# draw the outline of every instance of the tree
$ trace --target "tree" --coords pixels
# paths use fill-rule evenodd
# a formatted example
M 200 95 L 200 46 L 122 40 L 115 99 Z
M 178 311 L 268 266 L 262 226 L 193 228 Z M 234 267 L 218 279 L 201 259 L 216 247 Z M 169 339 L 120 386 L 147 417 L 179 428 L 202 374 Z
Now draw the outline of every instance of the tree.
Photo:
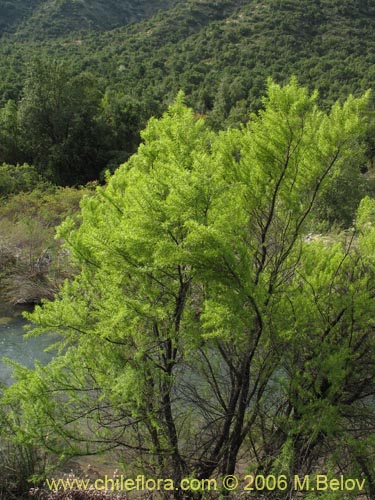
M 98 116 L 100 111 L 101 97 L 94 77 L 87 73 L 82 73 L 78 76 L 74 76 L 68 64 L 49 61 L 35 60 L 31 66 L 19 107 L 19 118 L 30 163 L 35 164 L 43 175 L 56 183 L 64 185 L 73 185 L 97 179 L 106 162 L 105 147 L 103 143 L 107 130 L 102 128 Z
M 18 118 L 18 112 L 17 105 L 14 101 L 10 100 L 0 110 L 0 161 L 6 163 L 14 164 L 22 162 L 25 157 L 25 153 L 23 147 L 20 126 Z
M 110 171 L 114 171 L 119 165 L 127 160 L 131 154 L 135 152 L 140 142 L 140 131 L 143 127 L 146 121 L 142 104 L 137 100 L 113 90 L 107 89 L 101 101 L 100 119 L 103 123 L 103 129 L 108 131 L 108 136 L 106 140 L 107 147 L 111 157 L 110 161 L 107 165 Z
M 294 473 L 307 473 L 322 460 L 334 460 L 344 437 L 350 438 L 344 468 L 353 473 L 359 468 L 373 482 L 368 466 L 375 432 L 368 416 L 373 414 L 373 364 L 374 278 L 369 201 L 359 214 L 358 232 L 345 239 L 307 237 L 315 205 L 351 155 L 356 157 L 364 129 L 361 113 L 368 96 L 334 105 L 328 116 L 316 107 L 316 96 L 292 81 L 283 88 L 270 80 L 263 110 L 241 129 L 214 134 L 184 105 L 181 93 L 163 118 L 150 120 L 137 153 L 110 178 L 106 187 L 82 202 L 82 222 L 78 230 L 70 219 L 62 225 L 58 234 L 64 237 L 80 272 L 72 281 L 66 282 L 55 301 L 37 308 L 30 317 L 37 326 L 31 334 L 54 330 L 61 334 L 63 350 L 49 365 L 31 371 L 17 367 L 18 381 L 8 392 L 8 398 L 19 400 L 23 413 L 22 439 L 42 443 L 47 449 L 64 454 L 90 453 L 115 448 L 121 450 L 127 463 L 176 482 L 189 475 L 201 478 L 234 473 L 241 451 L 262 472 L 287 469 Z M 350 422 L 364 422 L 366 435 L 360 434 Z M 364 364 L 358 373 L 354 370 L 359 359 Z M 183 492 L 175 489 L 171 495 L 179 498 Z M 349 448 L 356 437 L 361 444 Z M 334 451 L 326 446 L 332 437 Z

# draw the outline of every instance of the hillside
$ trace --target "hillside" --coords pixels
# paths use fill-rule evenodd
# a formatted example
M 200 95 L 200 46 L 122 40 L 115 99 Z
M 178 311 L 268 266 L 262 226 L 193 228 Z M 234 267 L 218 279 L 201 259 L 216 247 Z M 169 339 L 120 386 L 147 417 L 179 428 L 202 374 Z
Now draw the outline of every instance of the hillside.
M 198 113 L 207 116 L 209 125 L 215 129 L 238 126 L 261 107 L 267 78 L 271 77 L 278 83 L 286 83 L 292 75 L 311 90 L 318 88 L 321 106 L 326 110 L 338 99 L 344 99 L 352 92 L 356 97 L 374 86 L 375 78 L 375 3 L 365 0 L 348 0 L 344 4 L 338 0 L 173 0 L 153 2 L 151 11 L 145 0 L 105 3 L 101 0 L 69 4 L 67 0 L 49 0 L 38 4 L 29 4 L 29 17 L 0 39 L 0 127 L 0 160 L 10 164 L 33 164 L 55 181 L 73 185 L 98 178 L 105 168 L 114 169 L 138 148 L 140 133 L 151 116 L 160 116 L 180 89 L 184 91 L 189 105 Z M 375 145 L 370 133 L 367 148 L 369 161 L 373 161 Z M 120 17 L 130 15 L 150 18 L 128 24 Z M 39 103 L 46 98 L 48 105 L 43 109 Z M 58 100 L 49 99 L 57 89 Z M 157 6 L 165 8 L 151 16 Z
M 170 100 L 180 88 L 193 97 L 191 102 L 198 111 L 205 113 L 221 107 L 225 115 L 237 104 L 241 107 L 245 102 L 255 108 L 259 106 L 259 96 L 263 93 L 266 79 L 269 75 L 282 83 L 294 73 L 302 83 L 319 88 L 322 96 L 329 104 L 353 91 L 357 95 L 375 83 L 375 69 L 373 63 L 375 52 L 375 6 L 373 2 L 350 0 L 344 3 L 334 0 L 287 0 L 246 1 L 232 0 L 228 1 L 206 2 L 193 1 L 179 4 L 167 12 L 139 25 L 103 34 L 99 46 L 91 38 L 81 52 L 88 68 L 95 66 L 102 76 L 111 74 L 111 81 L 143 93 L 145 88 L 159 98 L 167 96 Z
M 13 33 L 22 38 L 43 40 L 47 38 L 60 36 L 78 32 L 84 32 L 88 30 L 107 30 L 139 21 L 152 15 L 158 10 L 167 8 L 175 2 L 174 0 L 154 0 L 150 2 L 146 0 L 93 0 L 16 0 L 12 2 L 0 2 L 0 35 L 4 32 Z
M 28 2 L 25 0 L 14 0 L 10 1 L 0 1 L 0 36 L 5 32 L 10 32 L 16 30 L 18 25 L 23 22 L 23 20 L 31 16 L 34 9 L 36 9 L 41 2 L 41 0 L 32 0 Z
M 233 122 L 246 106 L 258 107 L 267 76 L 271 76 L 282 83 L 294 73 L 303 84 L 319 88 L 322 98 L 329 104 L 351 92 L 358 94 L 372 86 L 375 80 L 375 68 L 373 64 L 375 52 L 375 3 L 365 0 L 349 0 L 344 3 L 338 0 L 219 0 L 211 2 L 201 0 L 152 2 L 152 9 L 176 5 L 139 23 L 110 30 L 114 23 L 126 24 L 125 18 L 134 20 L 152 14 L 147 1 L 122 3 L 101 1 L 89 2 L 75 2 L 72 9 L 69 0 L 38 2 L 28 20 L 1 43 L 1 68 L 3 79 L 0 88 L 3 100 L 18 96 L 28 62 L 34 53 L 71 61 L 77 72 L 88 70 L 103 79 L 103 85 L 114 86 L 141 99 L 151 99 L 158 102 L 170 101 L 181 87 L 191 98 L 191 103 L 199 112 L 206 113 L 215 109 L 221 119 L 232 111 Z M 56 40 L 47 38 L 52 29 L 66 35 Z M 91 31 L 76 38 L 74 29 L 92 27 Z M 31 38 L 25 39 L 31 28 L 34 34 Z M 44 36 L 44 40 L 36 41 L 30 39 Z

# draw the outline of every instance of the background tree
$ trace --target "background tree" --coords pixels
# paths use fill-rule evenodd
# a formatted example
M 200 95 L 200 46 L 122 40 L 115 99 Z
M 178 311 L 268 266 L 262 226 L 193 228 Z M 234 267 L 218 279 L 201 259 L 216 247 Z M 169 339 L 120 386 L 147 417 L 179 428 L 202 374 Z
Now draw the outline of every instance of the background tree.
M 24 139 L 21 133 L 18 114 L 18 107 L 16 102 L 10 99 L 0 110 L 0 161 L 4 163 L 13 164 L 22 163 L 26 159 Z
M 306 239 L 314 206 L 351 155 L 357 156 L 364 127 L 360 111 L 366 106 L 367 96 L 335 105 L 327 115 L 316 107 L 317 93 L 311 95 L 293 80 L 283 88 L 270 81 L 263 110 L 242 129 L 214 134 L 184 105 L 181 94 L 162 120 L 152 119 L 143 133 L 144 142 L 136 154 L 109 179 L 107 187 L 82 203 L 82 225 L 76 230 L 69 219 L 60 230 L 80 271 L 74 280 L 65 283 L 56 300 L 36 309 L 31 318 L 36 325 L 33 335 L 51 329 L 61 333 L 65 350 L 48 365 L 31 371 L 17 367 L 18 381 L 6 394 L 10 401 L 18 400 L 24 416 L 20 434 L 25 441 L 42 443 L 47 449 L 66 455 L 118 448 L 128 464 L 177 481 L 190 474 L 200 478 L 234 472 L 242 450 L 263 471 L 275 470 L 283 457 L 293 473 L 306 473 L 323 460 L 340 460 L 323 446 L 334 436 L 335 452 L 341 450 L 344 425 L 347 438 L 358 438 L 356 427 L 346 426 L 349 413 L 353 422 L 361 422 L 360 404 L 372 416 L 373 344 L 372 324 L 374 319 L 372 300 L 374 289 L 371 226 L 365 226 L 371 210 L 361 212 L 359 225 L 365 236 L 333 243 Z M 372 480 L 366 469 L 374 430 L 368 423 L 360 445 L 348 451 L 347 472 L 353 472 L 355 463 Z M 365 358 L 361 372 L 354 376 L 355 363 Z
M 96 80 L 87 72 L 74 77 L 68 64 L 38 60 L 32 64 L 23 92 L 23 97 L 19 107 L 20 125 L 22 129 L 30 163 L 35 164 L 43 175 L 53 181 L 65 185 L 82 183 L 99 178 L 100 171 L 104 168 L 106 159 L 103 140 L 107 132 L 102 129 L 98 116 L 100 111 L 101 95 L 97 87 Z
M 144 110 L 140 102 L 132 97 L 112 89 L 107 89 L 101 101 L 100 119 L 103 123 L 103 129 L 107 130 L 106 145 L 107 153 L 110 158 L 107 166 L 112 173 L 120 164 L 125 162 L 136 150 L 140 142 L 140 131 L 144 126 L 146 122 L 146 118 L 144 115 Z

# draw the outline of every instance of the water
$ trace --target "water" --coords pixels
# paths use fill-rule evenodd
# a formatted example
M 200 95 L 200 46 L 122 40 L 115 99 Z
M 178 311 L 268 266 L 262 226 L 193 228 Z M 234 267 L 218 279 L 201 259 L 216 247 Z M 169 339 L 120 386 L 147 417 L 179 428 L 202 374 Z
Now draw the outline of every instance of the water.
M 0 382 L 4 383 L 8 385 L 12 383 L 12 373 L 13 369 L 2 361 L 3 357 L 11 359 L 29 368 L 33 368 L 35 359 L 47 364 L 51 360 L 53 353 L 43 351 L 56 340 L 56 335 L 52 334 L 44 335 L 27 339 L 24 338 L 25 331 L 23 327 L 27 322 L 22 316 L 22 312 L 27 308 L 19 306 L 14 307 L 0 302 Z

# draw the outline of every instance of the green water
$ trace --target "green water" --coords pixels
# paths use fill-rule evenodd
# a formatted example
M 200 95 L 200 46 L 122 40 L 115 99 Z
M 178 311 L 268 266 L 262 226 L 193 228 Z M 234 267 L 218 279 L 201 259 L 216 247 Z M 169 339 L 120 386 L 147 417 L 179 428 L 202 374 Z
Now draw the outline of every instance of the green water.
M 25 339 L 24 336 L 25 332 L 23 327 L 28 322 L 21 316 L 26 307 L 17 306 L 15 307 L 0 302 L 0 381 L 8 385 L 12 383 L 12 373 L 13 369 L 2 361 L 4 357 L 11 359 L 29 368 L 33 368 L 35 359 L 47 364 L 54 354 L 44 350 L 56 340 L 56 334 L 51 334 Z

